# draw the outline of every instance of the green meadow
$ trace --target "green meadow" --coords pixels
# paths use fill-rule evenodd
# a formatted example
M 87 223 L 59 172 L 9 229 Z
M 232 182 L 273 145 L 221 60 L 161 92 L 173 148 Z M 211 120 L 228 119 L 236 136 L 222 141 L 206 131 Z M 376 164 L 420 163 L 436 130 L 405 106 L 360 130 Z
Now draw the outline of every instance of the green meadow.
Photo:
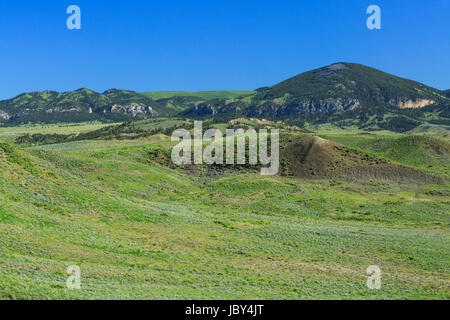
M 176 97 L 196 97 L 207 100 L 218 99 L 230 99 L 237 98 L 250 95 L 256 92 L 252 91 L 233 90 L 235 91 L 200 91 L 196 92 L 188 91 L 163 91 L 143 92 L 142 94 L 155 100 Z
M 109 125 L 95 123 L 36 125 L 0 128 L 0 299 L 449 299 L 450 273 L 450 162 L 448 141 L 440 137 L 382 132 L 338 131 L 326 130 L 309 133 L 348 148 L 337 150 L 363 164 L 364 157 L 353 154 L 366 154 L 396 166 L 404 166 L 415 172 L 437 177 L 433 183 L 416 180 L 413 184 L 367 176 L 359 179 L 331 178 L 324 176 L 307 177 L 291 175 L 263 176 L 250 168 L 235 168 L 214 174 L 207 170 L 192 171 L 171 165 L 161 159 L 174 145 L 166 135 L 139 136 L 133 139 L 122 138 L 84 140 L 42 145 L 17 145 L 14 140 L 22 134 L 48 133 L 75 134 L 97 130 Z M 66 268 L 75 264 L 81 268 L 81 290 L 68 290 Z M 381 269 L 381 290 L 367 288 L 367 268 L 373 264 Z M 162 129 L 178 124 L 177 120 L 166 119 L 137 123 L 135 127 Z

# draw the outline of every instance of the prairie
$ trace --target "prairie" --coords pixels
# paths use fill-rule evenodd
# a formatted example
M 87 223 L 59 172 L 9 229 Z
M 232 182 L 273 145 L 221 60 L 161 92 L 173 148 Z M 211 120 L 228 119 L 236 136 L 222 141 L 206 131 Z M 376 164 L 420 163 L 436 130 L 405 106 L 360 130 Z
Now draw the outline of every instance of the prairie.
M 421 174 L 405 181 L 367 176 L 350 179 L 346 176 L 311 175 L 307 168 L 293 162 L 284 164 L 293 172 L 271 177 L 260 176 L 258 172 L 244 167 L 214 174 L 200 170 L 204 174 L 192 174 L 189 170 L 169 165 L 153 155 L 169 152 L 173 144 L 166 135 L 140 137 L 133 139 L 98 139 L 39 145 L 14 145 L 14 138 L 24 133 L 72 133 L 94 131 L 106 126 L 99 123 L 87 123 L 76 126 L 27 126 L 0 129 L 0 299 L 449 299 L 450 250 L 449 151 L 448 142 L 440 138 L 397 133 L 331 132 L 294 133 L 294 139 L 314 136 L 326 139 L 326 151 L 345 165 L 351 166 L 355 163 L 371 166 L 380 159 L 393 166 L 406 166 L 415 172 L 440 178 L 438 182 L 419 181 Z M 366 285 L 366 268 L 376 264 L 382 271 L 382 290 L 371 290 Z M 78 265 L 81 269 L 81 290 L 70 290 L 66 288 L 67 266 Z M 163 126 L 159 121 L 136 124 L 146 128 L 159 124 L 159 130 L 178 123 L 165 120 Z M 295 174 L 295 170 L 306 170 L 309 175 Z M 353 160 L 342 158 L 354 154 Z

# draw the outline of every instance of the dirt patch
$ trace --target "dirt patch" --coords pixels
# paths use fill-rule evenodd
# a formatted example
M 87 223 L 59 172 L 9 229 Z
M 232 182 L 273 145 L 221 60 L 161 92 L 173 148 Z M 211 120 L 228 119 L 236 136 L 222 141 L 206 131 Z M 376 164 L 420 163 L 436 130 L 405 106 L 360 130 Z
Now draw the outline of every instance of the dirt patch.
M 152 141 L 160 141 L 164 140 L 168 138 L 169 137 L 163 134 L 155 134 L 157 135 L 153 135 L 147 138 L 147 140 Z
M 366 180 L 370 179 L 381 180 L 387 180 L 399 183 L 415 183 L 419 184 L 440 183 L 439 179 L 429 174 L 409 167 L 393 164 L 383 159 L 349 147 L 321 138 L 309 135 L 294 137 L 280 149 L 280 157 L 282 159 L 282 174 L 300 178 L 327 178 L 334 179 L 338 178 L 348 180 Z

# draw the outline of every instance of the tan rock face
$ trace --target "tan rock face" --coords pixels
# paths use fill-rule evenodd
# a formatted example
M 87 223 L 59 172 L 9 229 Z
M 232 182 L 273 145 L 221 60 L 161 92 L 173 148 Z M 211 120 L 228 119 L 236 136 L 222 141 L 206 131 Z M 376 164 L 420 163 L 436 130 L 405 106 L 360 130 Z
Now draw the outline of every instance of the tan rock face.
M 394 104 L 398 107 L 402 109 L 411 109 L 422 108 L 435 103 L 435 101 L 427 99 L 420 99 L 414 100 L 400 99 L 402 100 L 395 101 Z

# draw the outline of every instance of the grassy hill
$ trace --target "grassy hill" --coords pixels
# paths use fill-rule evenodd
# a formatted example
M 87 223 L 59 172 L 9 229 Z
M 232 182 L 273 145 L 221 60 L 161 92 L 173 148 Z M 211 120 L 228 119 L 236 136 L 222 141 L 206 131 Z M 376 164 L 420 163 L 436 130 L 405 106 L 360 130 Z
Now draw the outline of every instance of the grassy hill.
M 9 125 L 32 123 L 45 123 L 95 121 L 114 122 L 150 118 L 173 116 L 201 103 L 214 99 L 230 99 L 251 94 L 251 91 L 212 91 L 194 92 L 172 91 L 140 93 L 128 90 L 114 89 L 107 90 L 103 93 L 99 93 L 84 88 L 70 92 L 61 93 L 53 91 L 49 91 L 26 93 L 9 100 L 0 101 L 0 122 Z
M 200 99 L 165 99 L 156 101 L 145 95 L 133 91 L 116 89 L 112 89 L 99 93 L 84 88 L 71 92 L 61 93 L 50 91 L 26 93 L 9 100 L 0 101 L 0 122 L 9 125 L 32 123 L 53 123 L 62 122 L 75 123 L 85 121 L 91 121 L 116 122 L 139 119 L 173 116 L 185 109 L 194 105 Z
M 386 103 L 393 98 L 400 97 L 417 98 L 428 98 L 433 101 L 439 97 L 439 91 L 435 89 L 414 81 L 397 77 L 379 70 L 362 65 L 353 63 L 335 63 L 335 64 L 298 75 L 273 86 L 273 87 L 261 89 L 261 93 L 267 96 L 278 97 L 283 97 L 286 93 L 302 98 L 318 99 L 344 97 L 351 97 L 360 99 L 361 101 L 375 105 L 381 102 Z
M 418 135 L 398 135 L 386 134 L 384 135 L 367 133 L 358 135 L 352 134 L 324 134 L 320 136 L 343 144 L 361 149 L 394 162 L 412 166 L 418 169 L 450 177 L 450 142 L 432 136 Z
M 449 185 L 444 170 L 448 169 L 448 145 L 441 140 L 389 133 L 329 133 L 320 140 L 315 133 L 282 131 L 282 163 L 285 175 L 262 177 L 257 171 L 242 167 L 216 174 L 207 171 L 197 176 L 185 168 L 167 165 L 161 156 L 169 154 L 173 144 L 168 137 L 160 134 L 125 139 L 131 126 L 97 127 L 98 123 L 59 128 L 66 135 L 88 134 L 85 139 L 44 145 L 12 145 L 13 138 L 27 134 L 52 134 L 53 127 L 26 126 L 15 128 L 13 135 L 0 133 L 0 299 L 70 299 L 310 299 L 314 298 L 381 299 L 448 299 L 450 204 L 448 200 Z M 330 167 L 337 159 L 346 167 L 364 166 L 368 168 L 383 164 L 410 167 L 412 172 L 441 176 L 442 182 L 398 180 L 367 175 L 352 179 L 344 176 L 330 177 L 320 170 L 336 170 Z M 182 119 L 153 119 L 133 123 L 134 132 L 168 129 L 178 125 Z M 82 290 L 66 290 L 66 268 L 71 265 L 80 265 Z M 382 290 L 368 290 L 366 268 L 376 264 L 382 269 Z M 309 171 L 308 163 L 320 165 L 315 175 L 297 175 Z M 241 119 L 248 125 L 260 121 Z M 220 128 L 223 123 L 211 123 Z M 99 131 L 110 136 L 99 136 Z M 266 122 L 262 125 L 280 125 Z
M 200 91 L 196 92 L 188 91 L 163 91 L 143 92 L 142 94 L 155 100 L 176 97 L 196 97 L 200 98 L 204 100 L 221 99 L 231 99 L 240 97 L 248 95 L 254 93 L 254 91 L 244 91 Z
M 281 150 L 282 159 L 289 164 L 285 167 L 292 176 L 304 178 L 318 178 L 339 179 L 349 181 L 357 181 L 374 179 L 400 183 L 437 184 L 441 180 L 436 176 L 443 175 L 449 177 L 450 144 L 430 138 L 422 142 L 431 144 L 419 146 L 414 144 L 421 137 L 404 137 L 397 141 L 382 138 L 368 145 L 354 143 L 359 140 L 354 138 L 351 143 L 341 144 L 312 135 L 302 135 L 298 137 L 290 137 L 289 142 L 285 144 Z M 422 151 L 430 149 L 430 153 Z M 383 148 L 379 145 L 384 142 Z M 431 169 L 427 175 L 427 169 Z M 426 163 L 426 168 L 422 167 Z
M 446 125 L 428 124 L 423 124 L 411 130 L 411 133 L 418 134 L 425 134 L 443 138 L 447 140 L 448 142 L 450 139 L 450 126 Z
M 400 132 L 406 132 L 428 121 L 443 121 L 445 125 L 449 121 L 448 108 L 450 100 L 443 92 L 417 82 L 397 77 L 369 67 L 352 63 L 337 63 L 332 65 L 300 74 L 271 87 L 259 88 L 255 94 L 225 102 L 217 100 L 201 104 L 186 110 L 183 114 L 187 116 L 203 118 L 226 118 L 251 117 L 287 120 L 300 124 L 333 122 L 343 127 L 356 126 L 368 130 L 378 130 L 385 129 Z

